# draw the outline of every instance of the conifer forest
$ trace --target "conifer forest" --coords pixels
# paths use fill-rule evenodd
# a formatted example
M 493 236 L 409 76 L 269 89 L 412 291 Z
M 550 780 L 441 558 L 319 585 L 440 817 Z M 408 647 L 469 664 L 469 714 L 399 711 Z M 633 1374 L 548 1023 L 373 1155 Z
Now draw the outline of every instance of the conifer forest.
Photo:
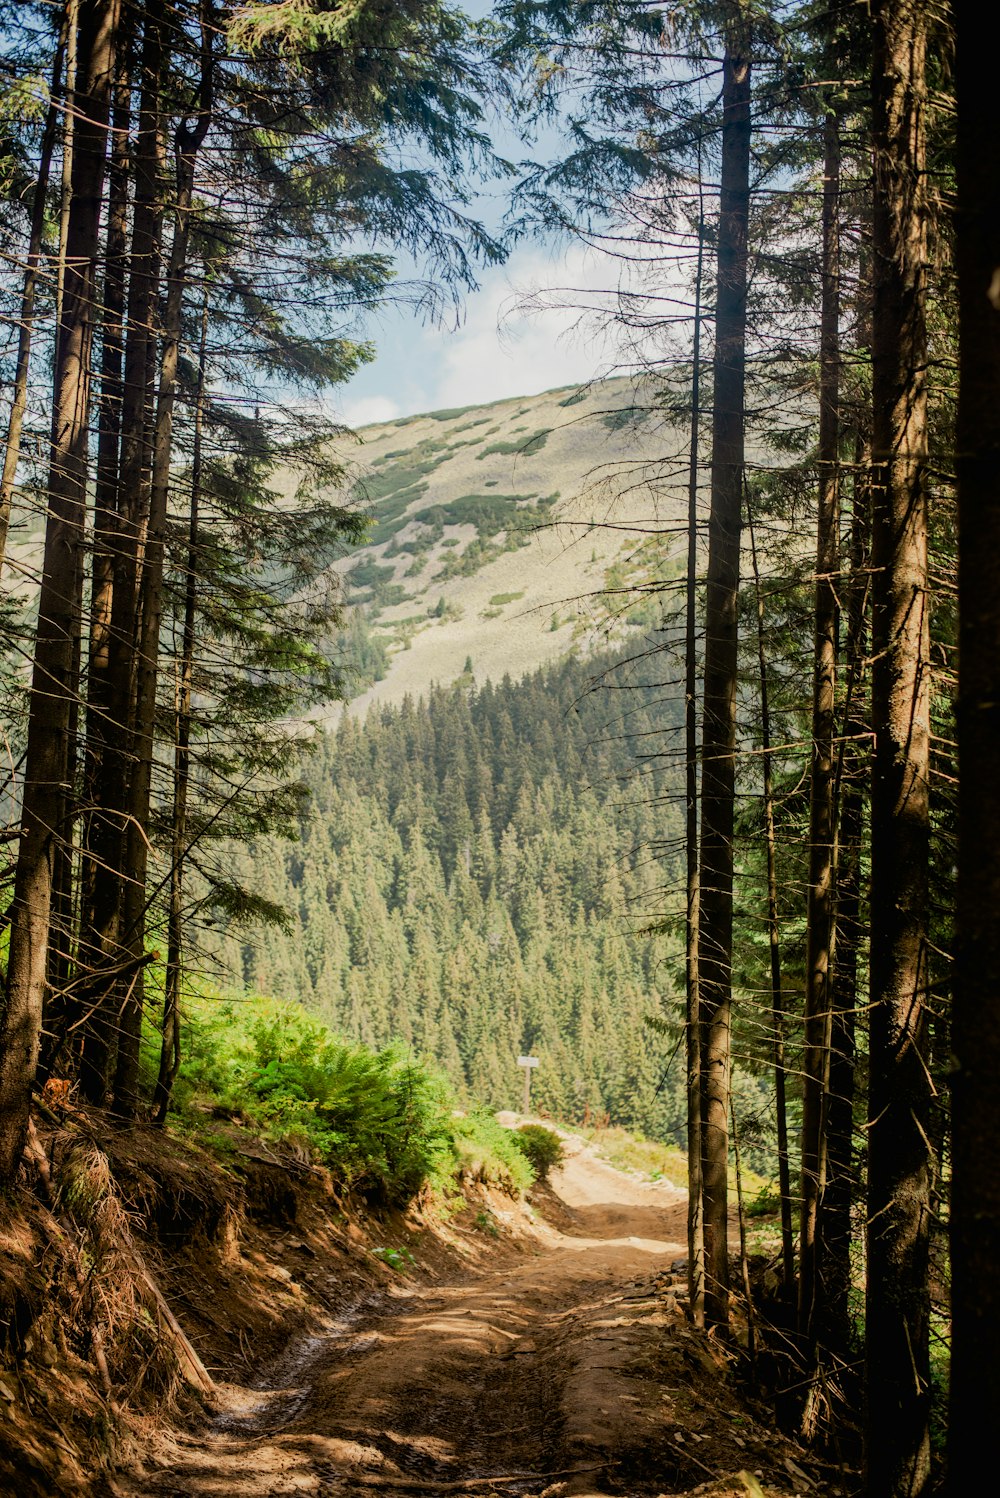
M 0 1495 L 456 1494 L 913 1498 L 988 1492 L 1000 1395 L 1000 122 L 992 91 L 1000 11 L 959 0 L 469 0 L 41 0 L 0 1 Z M 590 363 L 573 384 L 522 389 L 439 409 L 417 330 L 470 347 L 471 307 L 503 277 L 526 317 L 569 319 Z M 565 254 L 556 289 L 518 284 L 518 266 Z M 352 422 L 352 392 L 376 380 L 381 416 Z

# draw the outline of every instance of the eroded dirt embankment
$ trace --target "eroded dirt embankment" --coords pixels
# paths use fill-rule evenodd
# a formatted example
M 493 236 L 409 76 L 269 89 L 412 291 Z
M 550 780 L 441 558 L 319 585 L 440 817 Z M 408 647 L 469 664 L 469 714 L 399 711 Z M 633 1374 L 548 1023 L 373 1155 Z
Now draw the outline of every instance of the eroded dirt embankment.
M 252 1386 L 220 1383 L 217 1408 L 184 1434 L 151 1429 L 141 1472 L 125 1485 L 131 1498 L 272 1498 L 288 1494 L 428 1493 L 542 1495 L 628 1494 L 638 1498 L 692 1491 L 710 1483 L 712 1493 L 753 1493 L 755 1472 L 769 1494 L 829 1491 L 801 1471 L 801 1454 L 755 1419 L 727 1380 L 723 1353 L 689 1329 L 682 1313 L 683 1275 L 670 1269 L 684 1255 L 685 1195 L 678 1189 L 621 1174 L 573 1139 L 568 1160 L 545 1192 L 536 1193 L 534 1218 L 510 1219 L 491 1251 L 463 1270 L 453 1257 L 418 1265 L 382 1292 L 363 1295 L 289 1346 Z M 486 1213 L 486 1236 L 497 1227 Z

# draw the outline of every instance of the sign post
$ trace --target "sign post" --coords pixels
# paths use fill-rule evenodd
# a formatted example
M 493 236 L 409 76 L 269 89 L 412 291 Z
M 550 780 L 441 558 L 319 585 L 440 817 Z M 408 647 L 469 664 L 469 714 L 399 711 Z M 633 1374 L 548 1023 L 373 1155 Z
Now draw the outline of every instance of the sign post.
M 524 1082 L 523 1115 L 528 1116 L 530 1112 L 530 1082 L 532 1069 L 538 1067 L 539 1061 L 537 1057 L 521 1055 L 518 1059 L 518 1065 L 524 1069 Z

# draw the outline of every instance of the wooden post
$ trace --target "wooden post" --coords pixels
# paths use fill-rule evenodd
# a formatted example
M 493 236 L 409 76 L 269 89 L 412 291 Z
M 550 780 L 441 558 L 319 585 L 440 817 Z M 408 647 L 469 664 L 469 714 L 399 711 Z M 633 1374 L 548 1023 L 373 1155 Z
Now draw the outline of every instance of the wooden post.
M 524 1083 L 523 1113 L 526 1118 L 530 1111 L 530 1082 L 532 1069 L 540 1065 L 537 1057 L 521 1055 L 518 1059 L 518 1065 L 524 1069 Z

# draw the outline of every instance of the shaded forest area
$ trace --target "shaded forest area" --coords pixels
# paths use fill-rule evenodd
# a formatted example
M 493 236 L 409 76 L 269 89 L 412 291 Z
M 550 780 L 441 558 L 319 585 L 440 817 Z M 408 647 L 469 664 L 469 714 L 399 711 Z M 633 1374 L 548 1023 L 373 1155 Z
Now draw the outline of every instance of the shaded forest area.
M 649 924 L 684 922 L 686 1128 L 690 1169 L 688 1308 L 693 1323 L 727 1337 L 733 1300 L 729 1186 L 734 1035 L 749 1022 L 770 1059 L 784 1237 L 778 1329 L 801 1433 L 837 1445 L 861 1390 L 866 1490 L 874 1498 L 914 1498 L 934 1487 L 932 1339 L 950 1338 L 950 1483 L 972 1491 L 992 1462 L 991 1418 L 1000 1394 L 997 1262 L 1000 1247 L 997 773 L 1000 185 L 990 71 L 1000 20 L 920 0 L 778 4 L 717 0 L 661 8 L 630 0 L 508 0 L 480 24 L 433 0 L 273 0 L 233 8 L 218 0 L 3 4 L 0 152 L 6 443 L 0 500 L 4 721 L 8 751 L 3 993 L 0 1005 L 0 1183 L 44 1178 L 29 1125 L 45 1086 L 72 1087 L 111 1131 L 167 1116 L 184 1049 L 181 998 L 205 918 L 282 918 L 262 879 L 229 877 L 228 848 L 296 822 L 296 718 L 342 690 L 330 643 L 344 619 L 332 563 L 369 525 L 330 452 L 339 428 L 308 401 L 341 384 L 373 354 L 366 316 L 389 298 L 443 311 L 522 235 L 557 228 L 630 269 L 602 311 L 690 435 L 684 637 L 684 749 L 662 748 L 685 773 L 684 890 L 673 912 L 660 908 L 669 863 L 635 889 Z M 494 785 L 447 805 L 448 777 L 433 809 L 384 805 L 369 829 L 387 860 L 355 945 L 402 924 L 410 961 L 388 981 L 433 988 L 420 1022 L 440 1016 L 448 949 L 422 950 L 455 926 L 454 900 L 505 899 L 504 922 L 454 949 L 472 960 L 498 929 L 531 983 L 531 962 L 565 974 L 574 920 L 612 921 L 598 858 L 538 861 L 554 882 L 544 916 L 518 886 L 532 870 L 534 819 L 566 815 L 589 840 L 608 810 L 538 774 L 501 805 L 506 771 L 478 746 Z M 492 109 L 530 130 L 542 119 L 563 132 L 560 159 L 515 168 L 491 150 Z M 359 729 L 326 743 L 345 817 L 367 766 Z M 474 217 L 475 183 L 509 177 L 513 215 L 506 245 Z M 371 744 L 393 752 L 428 730 L 430 708 L 373 725 Z M 751 964 L 738 913 L 764 908 L 767 966 Z M 422 886 L 420 922 L 383 882 L 390 867 Z M 617 1027 L 639 1022 L 629 985 L 662 987 L 640 963 L 622 987 Z M 435 701 L 433 713 L 489 717 L 482 692 Z M 453 1023 L 469 1084 L 494 1065 Z M 558 1045 L 553 989 L 538 983 L 539 1035 Z M 376 993 L 351 998 L 353 1021 L 379 1023 Z M 412 282 L 393 280 L 400 251 L 417 261 Z M 472 728 L 453 731 L 473 774 Z M 608 956 L 598 984 L 638 959 Z

